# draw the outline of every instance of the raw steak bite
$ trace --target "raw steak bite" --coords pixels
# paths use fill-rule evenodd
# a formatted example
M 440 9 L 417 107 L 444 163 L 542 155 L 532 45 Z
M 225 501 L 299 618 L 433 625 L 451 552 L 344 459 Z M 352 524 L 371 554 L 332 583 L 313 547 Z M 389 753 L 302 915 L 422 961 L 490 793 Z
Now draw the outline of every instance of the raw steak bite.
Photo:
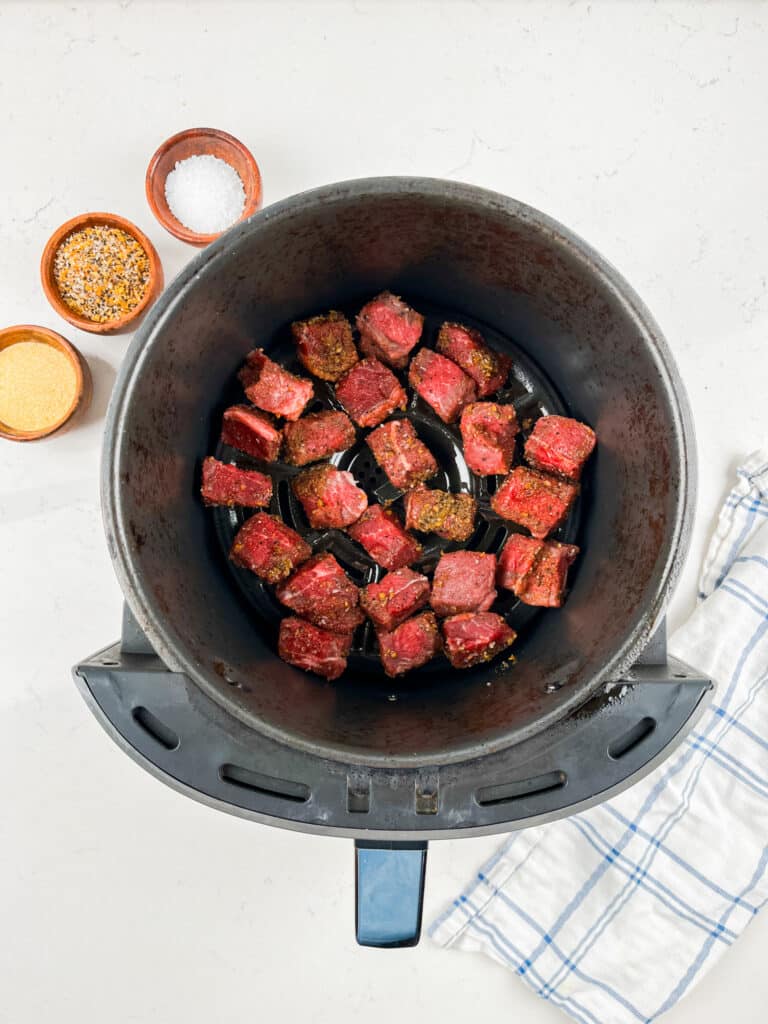
M 275 584 L 286 578 L 302 563 L 310 557 L 311 549 L 301 536 L 275 516 L 260 511 L 248 519 L 236 534 L 230 554 L 231 559 L 239 566 L 249 569 L 268 582 Z
M 429 450 L 418 437 L 410 420 L 398 419 L 383 424 L 369 434 L 366 441 L 373 453 L 376 460 L 394 486 L 402 490 L 407 490 L 421 483 L 436 473 L 438 469 L 437 463 Z
M 349 472 L 338 470 L 327 463 L 304 471 L 295 478 L 292 485 L 294 492 L 301 502 L 310 525 L 315 528 L 333 527 L 338 528 L 350 525 L 360 518 L 368 505 L 366 493 L 356 486 L 353 475 Z
M 496 557 L 492 554 L 469 551 L 443 553 L 435 570 L 430 603 L 434 611 L 441 616 L 448 616 L 466 612 L 483 612 L 488 610 L 496 599 L 497 593 L 494 585 L 496 572 Z
M 294 612 L 315 625 L 335 633 L 351 633 L 365 618 L 359 606 L 359 592 L 332 554 L 324 553 L 310 558 L 287 580 L 276 589 L 276 595 L 279 601 Z
M 331 310 L 328 314 L 314 317 L 304 321 L 294 322 L 291 326 L 292 333 L 297 346 L 299 359 L 304 367 L 311 373 L 323 380 L 336 381 L 357 362 L 359 357 L 353 341 L 351 324 L 343 314 Z
M 423 327 L 423 316 L 412 309 L 399 298 L 388 292 L 383 292 L 364 306 L 355 320 L 361 337 L 360 347 L 363 352 L 396 368 L 403 368 L 407 364 L 409 353 L 420 339 Z
M 300 466 L 329 457 L 333 453 L 342 451 L 354 444 L 356 436 L 354 427 L 349 418 L 343 412 L 325 411 L 304 416 L 294 422 L 286 423 L 284 430 L 285 446 L 285 460 L 292 465 Z
M 260 409 L 291 420 L 297 420 L 313 395 L 313 386 L 310 381 L 292 374 L 266 356 L 262 350 L 258 349 L 249 353 L 246 358 L 246 364 L 238 374 L 248 399 Z
M 269 417 L 244 405 L 235 405 L 224 411 L 222 423 L 221 442 L 266 462 L 272 462 L 277 459 L 282 441 L 282 433 L 274 425 Z
M 445 539 L 461 542 L 468 540 L 474 529 L 477 506 L 476 500 L 470 494 L 456 494 L 440 490 L 420 487 L 408 493 L 405 498 L 406 528 L 426 533 L 434 533 Z
M 395 376 L 385 365 L 375 358 L 366 358 L 355 364 L 352 368 L 336 385 L 336 396 L 355 422 L 362 427 L 374 427 L 381 423 L 396 409 L 405 410 L 407 399 L 406 393 Z
M 509 357 L 493 350 L 485 342 L 479 331 L 457 323 L 446 322 L 441 327 L 436 345 L 438 352 L 450 359 L 472 378 L 476 385 L 479 398 L 488 397 L 504 385 L 513 362 Z
M 442 625 L 444 645 L 444 650 L 453 668 L 468 668 L 491 660 L 510 646 L 516 638 L 516 633 L 499 614 L 488 612 L 463 613 L 445 619 Z
M 404 622 L 392 631 L 377 633 L 382 664 L 387 675 L 393 677 L 422 666 L 440 651 L 440 634 L 435 616 L 430 612 L 425 612 Z
M 258 471 L 242 469 L 234 465 L 224 463 L 212 457 L 208 457 L 203 461 L 201 494 L 206 505 L 214 505 L 256 507 L 269 505 L 272 497 L 272 481 L 270 477 Z
M 552 415 L 542 417 L 536 421 L 533 429 L 525 444 L 525 458 L 533 466 L 541 470 L 556 473 L 574 480 L 579 480 L 584 464 L 591 454 L 596 444 L 596 435 L 590 427 L 572 418 Z
M 348 528 L 349 535 L 362 546 L 376 563 L 389 570 L 394 570 L 411 564 L 421 556 L 422 547 L 411 535 L 404 530 L 395 512 L 377 504 L 368 507 L 358 521 Z
M 568 569 L 580 551 L 577 546 L 550 541 L 539 541 L 519 535 L 513 535 L 507 542 L 499 561 L 498 583 L 511 590 L 526 604 L 543 607 L 561 607 Z
M 482 476 L 505 474 L 509 472 L 514 452 L 515 436 L 518 428 L 515 411 L 511 405 L 505 405 L 489 402 L 478 402 L 467 405 L 462 412 L 460 424 L 465 457 L 469 468 L 475 473 Z
M 500 516 L 527 528 L 535 538 L 543 539 L 563 522 L 578 492 L 576 485 L 541 472 L 523 467 L 516 467 L 505 479 L 491 501 L 492 508 Z
M 428 602 L 430 590 L 429 578 L 408 568 L 402 568 L 384 576 L 381 581 L 369 584 L 361 593 L 360 602 L 364 610 L 379 630 L 391 631 L 406 620 Z
M 474 401 L 477 396 L 476 388 L 472 379 L 455 363 L 430 349 L 424 348 L 416 355 L 409 368 L 409 381 L 421 398 L 428 403 L 440 418 L 446 423 L 452 423 L 467 403 Z
M 498 558 L 497 584 L 517 594 L 530 573 L 544 542 L 521 534 L 511 534 Z
M 338 634 L 318 627 L 297 617 L 287 617 L 280 622 L 278 649 L 279 656 L 288 663 L 309 672 L 313 672 L 330 680 L 338 678 L 347 667 L 347 658 L 351 645 L 351 634 Z

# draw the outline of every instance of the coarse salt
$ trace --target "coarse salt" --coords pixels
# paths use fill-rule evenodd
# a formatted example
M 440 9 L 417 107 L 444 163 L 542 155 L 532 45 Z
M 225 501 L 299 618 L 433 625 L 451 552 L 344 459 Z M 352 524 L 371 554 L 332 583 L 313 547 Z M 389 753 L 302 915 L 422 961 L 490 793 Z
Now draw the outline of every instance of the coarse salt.
M 172 214 L 188 229 L 199 234 L 214 234 L 224 231 L 239 219 L 245 206 L 246 196 L 241 178 L 232 166 L 220 158 L 208 154 L 193 156 L 176 163 L 175 168 L 168 174 L 165 185 L 165 196 Z

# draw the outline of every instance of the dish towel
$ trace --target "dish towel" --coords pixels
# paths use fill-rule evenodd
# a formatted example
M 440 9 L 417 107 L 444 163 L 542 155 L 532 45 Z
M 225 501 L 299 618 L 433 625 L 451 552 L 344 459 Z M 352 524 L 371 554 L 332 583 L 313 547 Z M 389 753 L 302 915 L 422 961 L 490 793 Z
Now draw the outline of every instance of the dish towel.
M 513 834 L 429 930 L 442 947 L 483 952 L 515 971 L 540 995 L 583 1024 L 630 1024 L 653 1021 L 675 1004 L 730 947 L 768 897 L 768 498 L 768 453 L 757 452 L 737 472 L 737 480 L 722 509 L 702 572 L 698 607 L 670 642 L 671 653 L 717 681 L 713 702 L 673 756 L 632 788 L 606 803 L 565 820 Z

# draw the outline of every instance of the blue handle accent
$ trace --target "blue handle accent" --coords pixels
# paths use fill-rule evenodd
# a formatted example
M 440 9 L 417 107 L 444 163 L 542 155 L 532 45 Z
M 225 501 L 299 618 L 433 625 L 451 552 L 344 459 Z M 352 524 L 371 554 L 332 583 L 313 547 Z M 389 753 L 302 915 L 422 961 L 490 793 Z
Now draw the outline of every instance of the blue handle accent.
M 427 842 L 397 843 L 359 840 L 355 844 L 356 868 L 356 934 L 359 945 L 387 948 L 417 945 L 420 936 L 427 851 Z

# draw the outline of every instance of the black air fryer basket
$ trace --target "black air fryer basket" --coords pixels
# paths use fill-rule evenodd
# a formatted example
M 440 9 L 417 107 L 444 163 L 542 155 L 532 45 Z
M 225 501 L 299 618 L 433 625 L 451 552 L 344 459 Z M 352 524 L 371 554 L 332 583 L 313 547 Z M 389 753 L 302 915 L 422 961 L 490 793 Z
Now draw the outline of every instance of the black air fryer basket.
M 662 613 L 686 549 L 695 484 L 693 441 L 685 395 L 661 333 L 628 284 L 585 243 L 539 212 L 499 195 L 442 181 L 392 178 L 347 182 L 293 197 L 238 225 L 198 256 L 164 293 L 133 342 L 112 398 L 103 462 L 103 504 L 109 548 L 127 601 L 122 640 L 77 667 L 76 678 L 87 701 L 119 745 L 160 778 L 188 795 L 260 822 L 357 839 L 358 940 L 371 945 L 410 945 L 418 939 L 427 839 L 500 832 L 554 819 L 604 799 L 658 764 L 701 712 L 710 682 L 666 656 Z M 200 461 L 215 448 L 222 410 L 241 396 L 234 374 L 255 343 L 286 365 L 293 359 L 289 322 L 331 308 L 353 311 L 386 287 L 426 314 L 427 342 L 445 318 L 470 323 L 515 361 L 507 393 L 523 423 L 545 412 L 571 415 L 592 425 L 600 438 L 576 507 L 557 537 L 582 547 L 563 609 L 541 613 L 507 596 L 500 609 L 518 633 L 516 660 L 455 673 L 442 658 L 401 679 L 387 679 L 379 668 L 372 635 L 363 627 L 344 677 L 329 685 L 280 661 L 275 651 L 280 608 L 254 575 L 234 568 L 226 556 L 243 511 L 205 509 L 197 497 Z M 470 474 L 456 433 L 415 399 L 405 411 L 441 464 L 434 485 L 475 494 L 481 512 L 469 548 L 499 553 L 508 528 L 489 508 L 494 482 Z M 276 477 L 274 509 L 318 551 L 332 551 L 360 586 L 377 578 L 377 567 L 342 532 L 310 530 L 290 491 L 289 468 Z M 333 460 L 379 501 L 397 498 L 361 440 Z M 449 543 L 425 544 L 423 567 L 431 568 Z M 314 408 L 335 408 L 332 389 L 320 386 Z M 241 453 L 219 448 L 220 456 L 248 465 Z

